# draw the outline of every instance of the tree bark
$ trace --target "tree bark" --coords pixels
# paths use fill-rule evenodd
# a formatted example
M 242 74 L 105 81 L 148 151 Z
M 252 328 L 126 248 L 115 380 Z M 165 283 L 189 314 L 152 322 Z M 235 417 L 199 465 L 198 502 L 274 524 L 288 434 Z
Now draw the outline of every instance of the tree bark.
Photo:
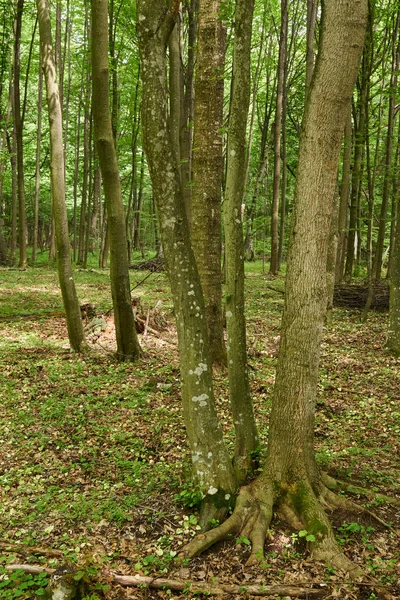
M 193 181 L 191 204 L 191 238 L 205 300 L 207 324 L 213 365 L 220 366 L 226 365 L 226 352 L 224 340 L 222 305 L 222 278 L 221 205 L 223 170 L 223 157 L 222 138 L 224 87 L 224 74 L 226 32 L 225 25 L 219 14 L 221 6 L 220 0 L 200 0 L 198 18 L 197 64 L 195 81 L 194 124 Z
M 14 81 L 13 85 L 14 97 L 14 124 L 16 140 L 17 187 L 18 201 L 18 231 L 19 253 L 19 268 L 25 268 L 27 261 L 27 252 L 26 248 L 27 240 L 26 210 L 25 204 L 24 168 L 23 145 L 23 122 L 21 112 L 20 89 L 21 31 L 22 33 L 22 20 L 24 0 L 18 0 L 16 10 L 16 23 L 14 53 Z
M 379 280 L 381 276 L 387 217 L 389 198 L 389 194 L 393 177 L 392 169 L 393 147 L 393 143 L 395 116 L 396 92 L 397 88 L 398 72 L 400 49 L 398 41 L 400 22 L 400 9 L 398 9 L 392 40 L 392 64 L 389 93 L 389 101 L 388 120 L 386 144 L 384 171 L 384 177 L 381 208 L 377 241 L 373 267 L 373 277 L 375 281 Z
M 227 160 L 227 168 L 224 210 L 225 241 L 226 303 L 228 374 L 231 404 L 236 434 L 234 463 L 237 476 L 242 480 L 251 467 L 251 454 L 257 447 L 258 441 L 248 377 L 244 294 L 244 257 L 242 205 L 244 194 L 246 143 L 246 133 L 250 94 L 250 53 L 254 0 L 238 0 L 236 4 L 235 19 L 235 31 L 230 111 L 228 127 Z
M 109 98 L 108 39 L 108 0 L 91 0 L 92 18 L 92 49 L 93 101 L 93 111 L 96 145 L 103 181 L 110 239 L 110 273 L 115 325 L 117 342 L 117 356 L 119 360 L 134 360 L 140 356 L 140 347 L 137 337 L 135 323 L 130 294 L 129 271 L 124 209 L 122 201 L 120 180 L 113 134 Z
M 277 80 L 277 91 L 274 130 L 274 164 L 273 187 L 272 209 L 271 222 L 271 251 L 270 274 L 277 275 L 279 268 L 279 200 L 281 177 L 281 142 L 282 120 L 282 112 L 284 88 L 284 80 L 287 44 L 288 22 L 288 17 L 287 0 L 281 0 L 281 25 L 279 45 L 279 54 Z
M 173 147 L 167 120 L 166 47 L 180 5 L 178 1 L 169 2 L 165 0 L 137 0 L 137 24 L 142 76 L 142 120 L 144 145 L 151 177 L 160 226 L 161 239 L 173 296 L 179 347 L 183 409 L 195 478 L 204 496 L 201 519 L 203 525 L 207 526 L 207 519 L 221 516 L 229 505 L 236 487 L 235 479 L 229 455 L 223 441 L 222 430 L 217 416 L 214 399 L 208 333 L 204 317 L 204 301 L 198 272 L 190 240 L 188 219 Z
M 302 128 L 286 286 L 285 303 L 275 387 L 271 413 L 267 456 L 263 472 L 258 479 L 241 490 L 232 516 L 218 528 L 195 539 L 183 551 L 183 556 L 194 556 L 228 534 L 239 532 L 250 539 L 252 546 L 249 564 L 263 560 L 264 544 L 274 507 L 289 520 L 296 529 L 305 529 L 314 537 L 311 546 L 312 556 L 358 576 L 361 571 L 344 556 L 335 539 L 324 506 L 340 506 L 341 499 L 325 487 L 315 461 L 313 437 L 321 339 L 326 311 L 326 271 L 329 234 L 332 216 L 332 199 L 335 192 L 341 140 L 363 45 L 367 11 L 367 0 L 332 0 L 323 4 L 321 45 L 306 105 Z
M 65 200 L 65 186 L 61 104 L 59 98 L 51 30 L 50 12 L 48 0 L 37 0 L 37 7 L 39 23 L 42 65 L 45 78 L 50 130 L 51 160 L 51 179 L 56 237 L 57 264 L 60 284 L 66 314 L 69 339 L 72 349 L 77 352 L 82 351 L 84 344 L 84 335 L 79 302 L 74 284 L 70 254 L 67 212 Z

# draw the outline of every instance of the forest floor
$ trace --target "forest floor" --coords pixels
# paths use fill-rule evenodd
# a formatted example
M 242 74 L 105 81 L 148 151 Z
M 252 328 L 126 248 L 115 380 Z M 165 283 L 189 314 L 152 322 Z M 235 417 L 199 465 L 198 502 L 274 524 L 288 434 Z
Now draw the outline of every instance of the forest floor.
M 154 273 L 141 284 L 147 273 L 131 272 L 133 296 L 140 298 L 142 321 L 149 320 L 146 335 L 139 336 L 145 355 L 136 365 L 115 363 L 112 318 L 106 316 L 96 329 L 87 332 L 92 351 L 82 357 L 70 353 L 55 269 L 42 267 L 25 270 L 0 269 L 0 598 L 39 598 L 45 586 L 40 576 L 5 571 L 4 565 L 12 563 L 53 567 L 68 562 L 77 564 L 82 578 L 98 573 L 96 586 L 87 597 L 111 599 L 191 598 L 199 596 L 188 589 L 184 593 L 116 585 L 106 573 L 149 575 L 195 582 L 223 583 L 241 585 L 241 594 L 227 594 L 224 598 L 250 597 L 245 586 L 287 584 L 321 591 L 320 597 L 366 599 L 377 598 L 366 578 L 363 585 L 351 583 L 343 574 L 310 559 L 302 537 L 275 519 L 262 565 L 246 567 L 249 551 L 246 539 L 227 541 L 190 562 L 178 565 L 175 558 L 181 547 L 197 533 L 197 494 L 190 481 L 190 457 L 186 442 L 180 398 L 178 356 L 171 298 L 165 274 Z M 316 421 L 316 448 L 319 464 L 333 476 L 394 497 L 400 498 L 400 362 L 384 351 L 387 314 L 370 313 L 367 323 L 360 323 L 360 313 L 335 309 L 332 322 L 326 329 L 323 344 Z M 283 279 L 267 280 L 258 263 L 246 266 L 248 342 L 251 383 L 261 442 L 265 449 L 283 302 Z M 376 512 L 391 527 L 385 528 L 352 514 L 331 514 L 337 537 L 346 554 L 400 599 L 400 508 L 360 495 L 352 499 Z M 98 316 L 112 309 L 107 271 L 75 271 L 80 303 L 93 303 Z M 226 373 L 215 374 L 215 391 L 227 441 L 232 447 L 234 438 Z

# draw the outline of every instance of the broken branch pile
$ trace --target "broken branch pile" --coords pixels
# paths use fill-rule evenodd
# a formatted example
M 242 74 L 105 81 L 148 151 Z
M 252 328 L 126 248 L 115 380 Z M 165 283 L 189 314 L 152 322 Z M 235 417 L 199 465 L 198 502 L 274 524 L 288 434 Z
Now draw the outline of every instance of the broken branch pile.
M 352 310 L 363 310 L 367 301 L 368 291 L 368 285 L 363 285 L 337 284 L 339 285 L 335 285 L 333 304 L 335 306 Z M 383 282 L 374 283 L 371 310 L 382 312 L 388 311 L 389 307 L 389 287 L 387 283 Z

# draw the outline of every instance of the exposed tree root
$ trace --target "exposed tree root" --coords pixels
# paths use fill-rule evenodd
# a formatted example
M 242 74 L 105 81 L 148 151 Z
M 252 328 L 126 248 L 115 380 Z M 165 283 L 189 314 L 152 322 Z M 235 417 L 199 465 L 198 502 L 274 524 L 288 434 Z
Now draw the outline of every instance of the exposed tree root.
M 353 484 L 338 480 L 323 472 L 321 475 L 321 480 L 328 489 L 334 491 L 342 491 L 356 495 L 362 495 L 387 504 L 391 504 L 396 506 L 400 506 L 400 499 L 378 493 L 366 488 L 361 487 Z
M 326 510 L 341 508 L 354 512 L 366 513 L 382 525 L 387 525 L 374 514 L 343 497 L 337 496 L 321 481 L 316 492 L 306 478 L 289 485 L 280 486 L 264 479 L 258 479 L 248 486 L 241 488 L 233 514 L 218 527 L 197 536 L 183 548 L 179 558 L 192 558 L 200 554 L 208 548 L 230 536 L 242 536 L 248 538 L 251 543 L 251 553 L 247 563 L 251 565 L 262 561 L 264 557 L 264 546 L 274 509 L 296 530 L 305 529 L 313 538 L 313 542 L 307 542 L 311 555 L 315 560 L 322 561 L 348 574 L 352 580 L 359 582 L 364 575 L 362 569 L 346 557 L 337 543 Z M 368 578 L 381 597 L 393 598 L 389 592 Z

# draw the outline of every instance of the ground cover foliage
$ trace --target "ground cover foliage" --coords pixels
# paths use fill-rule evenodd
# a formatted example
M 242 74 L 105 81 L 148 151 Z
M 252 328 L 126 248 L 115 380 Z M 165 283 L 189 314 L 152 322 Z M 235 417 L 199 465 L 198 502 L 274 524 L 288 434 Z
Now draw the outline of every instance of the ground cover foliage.
M 309 561 L 305 533 L 293 533 L 284 522 L 274 520 L 264 562 L 259 566 L 245 566 L 249 551 L 247 538 L 229 540 L 188 563 L 178 564 L 175 559 L 181 547 L 197 533 L 197 494 L 190 482 L 190 462 L 180 404 L 178 358 L 171 298 L 165 273 L 154 273 L 138 286 L 147 273 L 131 272 L 131 281 L 145 314 L 162 313 L 164 326 L 149 328 L 145 337 L 140 336 L 145 357 L 136 364 L 115 363 L 110 297 L 108 271 L 76 271 L 76 280 L 80 301 L 95 304 L 97 314 L 105 314 L 106 327 L 87 333 L 92 352 L 80 357 L 69 352 L 56 271 L 50 268 L 32 268 L 26 271 L 2 268 L 0 300 L 0 547 L 1 551 L 0 598 L 40 597 L 45 587 L 42 577 L 18 573 L 5 577 L 3 566 L 11 562 L 53 567 L 68 562 L 78 565 L 85 577 L 99 574 L 90 592 L 90 598 L 164 598 L 175 594 L 167 590 L 124 588 L 108 581 L 106 573 L 153 575 L 202 582 L 238 584 L 246 598 L 246 585 L 284 583 L 319 589 L 322 597 L 373 599 L 376 595 L 368 585 L 356 585 L 325 565 Z M 359 313 L 335 309 L 332 322 L 326 329 L 323 345 L 316 428 L 316 446 L 319 463 L 333 476 L 383 494 L 400 498 L 400 361 L 388 355 L 384 349 L 387 314 L 372 313 L 366 323 L 360 323 Z M 263 276 L 260 263 L 247 266 L 246 285 L 250 378 L 261 441 L 265 448 L 283 301 L 283 278 L 270 282 Z M 385 586 L 400 596 L 400 509 L 368 495 L 356 495 L 351 498 L 372 510 L 392 527 L 386 528 L 357 514 L 337 513 L 331 515 L 338 538 L 347 555 Z M 216 397 L 227 440 L 233 445 L 233 424 L 230 416 L 226 373 L 215 374 Z M 174 597 L 192 597 L 190 590 Z

